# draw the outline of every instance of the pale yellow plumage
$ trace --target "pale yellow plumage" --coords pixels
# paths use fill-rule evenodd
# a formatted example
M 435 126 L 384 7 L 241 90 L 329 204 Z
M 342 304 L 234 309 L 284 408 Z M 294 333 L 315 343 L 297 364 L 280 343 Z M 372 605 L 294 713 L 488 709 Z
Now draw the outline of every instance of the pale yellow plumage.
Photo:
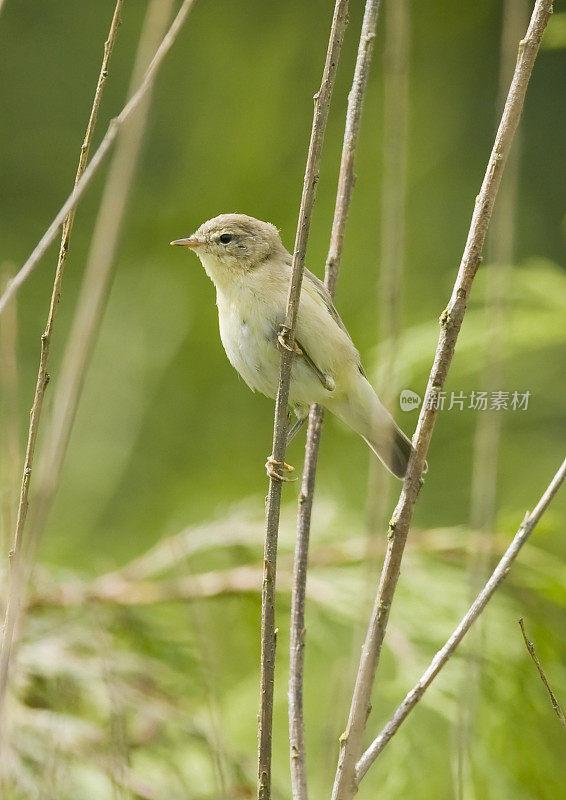
M 204 223 L 191 237 L 173 242 L 194 249 L 216 287 L 221 339 L 230 362 L 253 390 L 274 398 L 277 390 L 280 356 L 277 346 L 277 334 L 285 316 L 286 301 L 291 272 L 291 257 L 282 244 L 277 229 L 272 225 L 245 215 L 223 214 Z M 296 325 L 296 342 L 302 353 L 293 359 L 289 402 L 299 417 L 306 416 L 311 402 L 323 405 L 361 435 L 391 472 L 400 477 L 404 476 L 412 446 L 382 404 L 363 373 L 359 355 L 323 284 L 311 272 L 305 271 Z

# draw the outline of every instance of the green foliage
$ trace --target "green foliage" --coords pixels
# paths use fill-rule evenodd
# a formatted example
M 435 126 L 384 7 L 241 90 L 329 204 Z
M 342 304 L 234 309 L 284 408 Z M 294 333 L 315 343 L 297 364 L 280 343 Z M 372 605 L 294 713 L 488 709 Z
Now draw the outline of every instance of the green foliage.
M 167 245 L 221 211 L 244 211 L 276 223 L 291 249 L 312 111 L 324 55 L 331 3 L 217 0 L 197 4 L 158 79 L 144 154 L 118 252 L 118 272 L 79 411 L 58 497 L 42 546 L 41 565 L 14 675 L 9 800 L 39 796 L 67 800 L 123 798 L 244 798 L 254 795 L 264 461 L 271 445 L 272 403 L 250 393 L 227 363 L 219 345 L 213 289 L 195 260 Z M 521 639 L 516 620 L 522 615 L 558 698 L 566 705 L 564 586 L 566 506 L 559 495 L 485 615 L 481 633 L 450 663 L 367 777 L 358 798 L 456 797 L 454 751 L 468 653 L 482 664 L 470 746 L 472 770 L 465 800 L 555 800 L 566 783 L 562 733 Z M 406 264 L 398 384 L 423 394 L 438 335 L 438 316 L 446 305 L 493 136 L 501 4 L 492 0 L 468 4 L 435 3 L 413 3 Z M 530 86 L 523 126 L 517 239 L 501 390 L 532 392 L 528 411 L 503 411 L 495 551 L 499 555 L 563 458 L 565 377 L 566 283 L 564 272 L 565 144 L 564 55 L 559 48 L 564 11 L 554 15 Z M 3 54 L 0 227 L 2 258 L 20 265 L 70 189 L 113 0 L 81 3 L 8 1 L 0 14 L 0 49 Z M 361 633 L 380 564 L 366 553 L 364 517 L 368 456 L 363 443 L 328 416 L 321 449 L 307 617 L 306 682 L 307 749 L 312 798 L 328 796 L 340 733 L 344 728 Z M 460 619 L 470 600 L 467 582 L 471 464 L 478 411 L 451 409 L 439 413 L 426 478 L 393 612 L 368 731 L 376 733 Z M 337 305 L 377 383 L 379 379 L 375 287 L 379 268 L 381 144 L 381 32 L 365 111 Z M 328 242 L 346 102 L 363 4 L 354 4 L 336 89 L 309 248 L 308 266 L 321 275 Z M 288 486 L 282 524 L 274 778 L 277 798 L 288 797 L 286 702 L 289 584 L 297 486 Z M 19 432 L 23 446 L 55 256 L 54 249 L 19 295 Z M 483 311 L 488 262 L 477 276 L 446 392 L 481 389 L 484 360 L 492 342 Z M 56 382 L 102 186 L 102 175 L 79 208 L 55 334 L 50 372 Z M 127 3 L 101 112 L 99 135 L 123 102 L 145 4 Z M 301 468 L 301 437 L 290 447 L 289 460 Z M 403 429 L 412 433 L 417 413 L 398 413 Z M 2 463 L 4 485 L 21 470 Z
M 555 13 L 550 21 L 548 28 L 543 41 L 543 46 L 550 49 L 562 49 L 566 48 L 566 12 Z
M 245 797 L 254 790 L 259 595 L 244 578 L 249 570 L 252 586 L 260 580 L 262 515 L 247 502 L 216 521 L 185 530 L 119 572 L 87 584 L 71 573 L 43 572 L 36 587 L 26 639 L 21 649 L 13 714 L 15 752 L 12 772 L 20 790 L 40 780 L 61 800 L 112 796 L 112 787 L 134 797 L 213 798 L 225 787 L 226 796 Z M 482 675 L 471 744 L 476 789 L 484 797 L 556 797 L 565 778 L 560 728 L 522 642 L 516 619 L 523 614 L 557 695 L 566 696 L 566 670 L 560 658 L 560 643 L 546 631 L 544 620 L 555 620 L 557 597 L 546 597 L 539 589 L 565 570 L 564 558 L 554 555 L 549 569 L 548 539 L 560 530 L 549 520 L 544 531 L 522 550 L 519 563 L 484 615 L 480 648 L 467 644 L 447 667 L 365 781 L 358 795 L 370 799 L 378 789 L 395 798 L 407 793 L 417 798 L 451 794 L 451 733 L 458 718 L 466 652 L 481 663 Z M 380 555 L 368 562 L 363 528 L 352 527 L 351 516 L 330 499 L 318 498 L 309 583 L 306 682 L 305 688 L 308 752 L 314 797 L 326 794 L 350 693 L 352 658 L 359 645 L 360 619 L 365 619 Z M 393 612 L 381 677 L 374 694 L 369 731 L 375 734 L 458 622 L 470 599 L 463 577 L 471 532 L 464 527 L 413 532 Z M 282 669 L 276 698 L 275 765 L 277 796 L 287 796 L 285 665 L 289 656 L 287 623 L 292 547 L 293 507 L 285 507 L 280 558 L 280 627 L 278 652 Z M 176 585 L 184 600 L 146 603 L 160 591 L 169 598 Z M 511 537 L 502 533 L 493 546 L 501 553 Z M 117 602 L 82 601 L 105 593 Z

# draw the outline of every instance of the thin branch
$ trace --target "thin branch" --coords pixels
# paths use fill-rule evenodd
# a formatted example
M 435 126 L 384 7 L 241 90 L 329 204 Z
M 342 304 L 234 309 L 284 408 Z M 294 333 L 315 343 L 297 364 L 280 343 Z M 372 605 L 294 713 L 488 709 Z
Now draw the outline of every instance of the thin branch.
M 509 315 L 509 292 L 512 275 L 519 181 L 520 129 L 519 125 L 503 178 L 488 237 L 487 247 L 488 257 L 485 298 L 485 325 L 489 332 L 482 384 L 489 393 L 502 387 Z M 470 603 L 485 582 L 492 567 L 490 540 L 495 534 L 497 483 L 503 415 L 489 408 L 479 415 L 474 436 L 470 506 L 470 526 L 473 532 L 468 540 L 467 571 Z M 455 734 L 455 764 L 456 800 L 466 797 L 466 787 L 472 784 L 470 750 L 472 746 L 482 662 L 477 653 L 483 649 L 483 626 L 481 619 L 471 635 L 467 653 L 462 666 L 461 691 Z M 516 48 L 528 21 L 527 0 L 505 0 L 502 22 L 497 113 L 501 115 L 516 59 Z
M 381 205 L 381 258 L 379 288 L 380 339 L 387 347 L 384 364 L 380 366 L 383 372 L 380 389 L 386 405 L 393 400 L 394 389 L 390 388 L 394 378 L 401 319 L 400 295 L 405 256 L 407 146 L 409 109 L 409 90 L 410 10 L 408 0 L 401 0 L 385 6 L 385 46 L 383 70 L 384 105 L 383 110 L 383 175 Z
M 95 226 L 84 277 L 61 369 L 61 375 L 54 398 L 52 415 L 40 459 L 36 503 L 28 540 L 36 542 L 42 534 L 54 497 L 87 371 L 106 305 L 115 267 L 115 254 L 128 198 L 145 130 L 151 95 L 150 91 L 145 94 L 128 124 L 122 130 L 109 171 Z M 138 87 L 157 45 L 161 40 L 171 12 L 173 0 L 151 0 L 147 10 L 132 75 L 130 91 Z
M 65 263 L 75 216 L 75 208 L 71 208 L 64 220 L 60 248 L 54 279 L 46 325 L 41 338 L 40 357 L 34 397 L 30 413 L 30 420 L 13 542 L 10 556 L 7 598 L 13 597 L 22 579 L 20 555 L 29 502 L 29 494 L 34 456 L 45 392 L 49 379 L 47 368 L 52 334 L 59 303 Z M 104 44 L 103 56 L 88 122 L 80 152 L 75 179 L 75 187 L 85 171 L 102 96 L 108 73 L 109 64 L 121 19 L 123 0 L 117 0 L 111 22 L 107 39 Z M 8 621 L 10 603 L 8 599 L 6 607 L 5 631 L 0 656 L 0 727 L 3 714 L 3 707 L 11 647 L 10 625 Z
M 61 370 L 61 377 L 54 400 L 53 415 L 39 463 L 34 512 L 29 531 L 25 541 L 21 534 L 13 558 L 13 574 L 7 598 L 5 631 L 0 652 L 0 714 L 3 708 L 7 687 L 11 651 L 35 557 L 35 552 L 45 526 L 55 495 L 88 364 L 99 329 L 113 274 L 112 265 L 126 202 L 141 144 L 151 93 L 146 92 L 135 107 L 136 114 L 128 117 L 129 123 L 122 131 L 105 187 L 80 295 Z M 132 80 L 132 89 L 147 78 L 146 66 L 162 37 L 170 11 L 172 1 L 151 0 L 138 50 Z M 88 172 L 90 164 L 79 179 L 78 186 Z M 171 34 L 172 26 L 166 36 Z
M 541 679 L 547 691 L 553 708 L 563 727 L 566 728 L 566 718 L 552 690 L 545 673 L 535 651 L 533 642 L 528 639 L 526 632 L 523 617 L 518 621 L 522 634 L 526 648 L 538 671 Z
M 408 120 L 409 114 L 410 22 L 410 0 L 396 0 L 385 5 L 385 47 L 383 61 L 383 130 L 380 251 L 377 303 L 378 333 L 381 353 L 377 391 L 384 406 L 392 411 L 399 389 L 396 370 L 401 324 L 401 292 L 405 255 Z M 374 593 L 375 547 L 376 540 L 386 525 L 393 479 L 371 452 L 368 459 L 368 488 L 366 506 L 368 534 L 368 582 L 371 599 Z
M 491 328 L 482 385 L 489 391 L 500 388 L 508 325 L 508 302 L 514 252 L 516 217 L 519 180 L 520 130 L 519 128 L 507 165 L 492 223 L 488 243 L 489 264 L 485 303 L 486 324 Z M 472 479 L 470 521 L 471 527 L 483 533 L 493 529 L 495 518 L 498 453 L 503 415 L 489 411 L 479 416 L 474 443 L 474 458 Z M 498 109 L 500 113 L 504 106 L 507 88 L 516 58 L 516 47 L 528 19 L 526 0 L 505 0 L 501 46 Z M 475 588 L 483 582 L 484 573 Z M 478 548 L 472 546 L 473 553 L 477 553 Z
M 315 107 L 293 255 L 292 272 L 287 302 L 285 322 L 280 331 L 281 357 L 279 380 L 275 409 L 272 458 L 275 462 L 284 463 L 288 422 L 287 410 L 294 342 L 294 330 L 300 294 L 306 249 L 319 172 L 320 159 L 338 63 L 347 22 L 348 0 L 336 0 L 321 86 L 314 97 Z M 264 573 L 262 587 L 260 705 L 258 723 L 258 799 L 265 800 L 271 799 L 271 756 L 276 635 L 275 624 L 275 591 L 277 546 L 282 486 L 282 482 L 271 477 L 266 507 L 266 526 L 264 556 Z
M 160 67 L 176 38 L 187 16 L 197 0 L 184 0 L 178 12 L 149 65 L 136 91 L 130 98 L 118 116 L 111 121 L 103 138 L 85 171 L 47 230 L 29 257 L 0 298 L 0 313 L 1 315 L 7 303 L 31 274 L 57 235 L 58 230 L 71 210 L 75 208 L 101 165 L 124 124 L 131 116 L 151 88 Z
M 336 800 L 349 800 L 357 791 L 356 763 L 361 755 L 363 735 L 371 706 L 370 699 L 392 602 L 400 570 L 401 561 L 415 504 L 422 484 L 422 473 L 435 422 L 438 394 L 443 388 L 451 362 L 473 281 L 480 263 L 488 226 L 504 168 L 521 114 L 527 87 L 544 31 L 552 10 L 552 0 L 537 0 L 525 39 L 521 41 L 515 71 L 480 192 L 477 197 L 468 237 L 450 302 L 440 318 L 441 331 L 414 440 L 414 446 L 400 498 L 389 525 L 388 546 L 377 593 L 361 657 L 346 730 L 341 739 L 341 749 L 332 798 Z
M 304 738 L 303 685 L 306 586 L 311 517 L 323 414 L 322 407 L 315 405 L 310 410 L 301 491 L 299 499 L 296 542 L 294 563 L 290 638 L 289 709 L 290 762 L 293 800 L 307 800 L 307 783 Z M 355 179 L 354 166 L 364 97 L 366 91 L 375 39 L 380 0 L 367 0 L 362 25 L 352 87 L 349 95 L 337 193 L 331 237 L 325 270 L 325 284 L 331 295 L 335 293 L 340 266 L 345 229 Z
M 305 612 L 307 588 L 307 576 L 310 527 L 318 453 L 323 419 L 323 409 L 316 405 L 310 411 L 305 450 L 305 457 L 299 502 L 293 569 L 290 626 L 290 657 L 288 691 L 289 737 L 292 794 L 293 800 L 306 800 L 308 795 L 304 730 L 303 695 L 304 650 L 306 633 L 305 620 Z
M 21 462 L 20 435 L 18 404 L 18 387 L 19 381 L 18 358 L 18 316 L 16 302 L 10 303 L 5 315 L 0 320 L 0 387 L 2 399 L 0 446 L 0 467 L 2 471 L 2 486 L 0 490 L 0 553 L 2 558 L 7 557 L 15 523 L 18 500 L 18 474 Z M 5 264 L 0 276 L 3 286 L 12 274 L 10 265 Z
M 354 167 L 361 117 L 373 52 L 379 10 L 381 5 L 380 0 L 366 0 L 363 20 L 352 87 L 348 99 L 348 106 L 335 209 L 329 249 L 325 269 L 325 284 L 331 295 L 335 293 L 340 267 L 346 223 L 355 180 Z
M 566 459 L 565 459 L 532 512 L 526 514 L 521 526 L 484 587 L 464 617 L 441 650 L 439 650 L 424 673 L 399 706 L 390 720 L 360 759 L 356 767 L 356 782 L 358 783 L 412 710 L 452 655 L 470 628 L 482 612 L 497 589 L 506 577 L 515 559 L 559 489 L 566 476 Z
M 45 330 L 41 337 L 40 359 L 34 398 L 30 413 L 30 420 L 21 486 L 19 504 L 11 559 L 19 555 L 29 502 L 29 493 L 36 442 L 45 392 L 49 379 L 47 368 L 52 334 L 59 303 L 65 263 L 75 216 L 74 207 L 64 220 L 60 247 Z M 109 62 L 121 20 L 120 17 L 123 0 L 117 0 L 107 39 L 104 45 L 104 52 L 92 106 L 80 153 L 75 180 L 75 187 L 85 171 L 104 86 L 107 78 Z

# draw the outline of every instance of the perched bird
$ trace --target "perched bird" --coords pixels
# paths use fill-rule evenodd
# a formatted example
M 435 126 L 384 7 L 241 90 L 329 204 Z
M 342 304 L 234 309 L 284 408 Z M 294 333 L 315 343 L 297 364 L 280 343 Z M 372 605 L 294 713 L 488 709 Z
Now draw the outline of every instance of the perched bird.
M 216 288 L 221 340 L 229 360 L 251 389 L 274 399 L 277 392 L 280 362 L 278 339 L 280 325 L 285 321 L 286 301 L 290 282 L 292 258 L 283 245 L 276 226 L 243 214 L 222 214 L 203 223 L 192 236 L 170 242 L 194 250 Z M 365 375 L 358 352 L 323 283 L 305 268 L 295 331 L 296 353 L 293 359 L 289 399 L 299 421 L 291 430 L 289 440 L 307 416 L 312 402 L 324 406 L 360 435 L 388 469 L 399 478 L 404 477 L 412 447 L 411 443 L 382 404 Z M 268 475 L 282 479 L 275 466 L 293 469 L 272 460 L 267 461 Z

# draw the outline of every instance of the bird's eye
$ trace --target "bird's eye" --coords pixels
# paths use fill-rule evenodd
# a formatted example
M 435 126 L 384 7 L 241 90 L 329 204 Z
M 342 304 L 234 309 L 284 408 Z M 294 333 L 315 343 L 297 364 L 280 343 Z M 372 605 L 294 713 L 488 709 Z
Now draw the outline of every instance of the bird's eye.
M 233 235 L 226 233 L 220 235 L 219 240 L 222 244 L 227 244 L 232 241 L 233 237 Z

